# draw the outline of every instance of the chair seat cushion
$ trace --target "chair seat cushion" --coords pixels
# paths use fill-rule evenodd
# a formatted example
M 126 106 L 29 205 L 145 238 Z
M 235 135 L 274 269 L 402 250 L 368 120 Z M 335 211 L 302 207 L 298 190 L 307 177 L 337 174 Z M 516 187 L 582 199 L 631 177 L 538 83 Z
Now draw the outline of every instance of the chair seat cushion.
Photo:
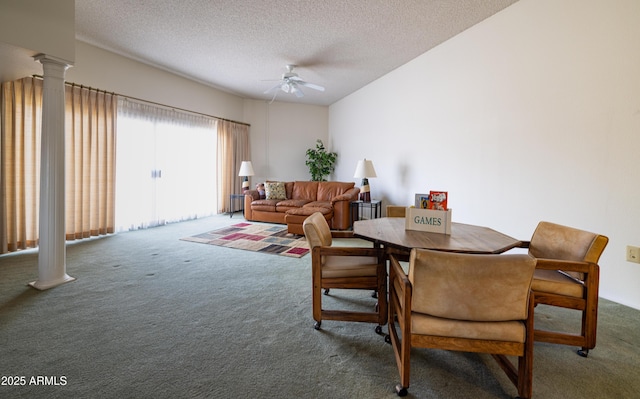
M 525 343 L 526 333 L 525 324 L 521 321 L 484 322 L 456 320 L 441 318 L 415 312 L 412 312 L 412 321 L 411 330 L 412 334 L 428 335 L 472 339 L 495 340 L 521 343 Z
M 323 260 L 322 274 L 322 278 L 364 277 L 377 276 L 377 265 L 378 259 L 375 257 L 353 256 L 325 256 Z
M 534 278 L 532 282 L 532 290 L 535 292 L 543 292 L 556 294 L 579 298 L 583 297 L 584 286 L 579 282 L 556 270 L 552 270 L 536 269 L 534 273 Z

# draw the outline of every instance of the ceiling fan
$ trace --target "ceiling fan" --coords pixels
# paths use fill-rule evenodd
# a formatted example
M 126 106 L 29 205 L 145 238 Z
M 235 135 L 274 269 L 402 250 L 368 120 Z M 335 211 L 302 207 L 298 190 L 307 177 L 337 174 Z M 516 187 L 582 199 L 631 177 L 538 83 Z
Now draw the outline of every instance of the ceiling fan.
M 283 74 L 279 83 L 275 86 L 264 92 L 266 94 L 275 91 L 274 99 L 278 92 L 277 90 L 296 95 L 299 98 L 303 97 L 304 93 L 302 92 L 301 87 L 307 87 L 315 90 L 322 91 L 326 90 L 322 86 L 307 82 L 301 79 L 297 73 L 293 72 L 297 65 L 289 64 L 286 66 L 287 72 Z

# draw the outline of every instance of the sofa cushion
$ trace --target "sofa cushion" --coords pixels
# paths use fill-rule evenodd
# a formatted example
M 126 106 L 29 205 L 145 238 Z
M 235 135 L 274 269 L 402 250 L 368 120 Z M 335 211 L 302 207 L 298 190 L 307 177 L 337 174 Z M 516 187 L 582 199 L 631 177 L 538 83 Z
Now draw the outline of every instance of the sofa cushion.
M 288 199 L 279 201 L 278 202 L 277 206 L 296 208 L 299 208 L 309 203 L 310 203 L 310 201 L 305 199 Z
M 279 201 L 276 206 L 277 213 L 278 212 L 287 212 L 288 210 L 301 208 L 302 207 L 306 204 L 310 202 L 309 200 L 301 199 L 287 199 L 285 200 Z
M 303 223 L 308 217 L 317 212 L 318 212 L 324 216 L 325 220 L 329 220 L 333 217 L 333 213 L 332 209 L 323 208 L 307 207 L 301 207 L 303 208 L 291 209 L 286 212 L 285 220 L 288 225 L 298 225 L 301 227 Z
M 304 205 L 305 208 L 320 208 L 333 209 L 332 203 L 328 201 L 313 201 L 305 204 Z
M 330 201 L 334 198 L 342 194 L 355 186 L 355 182 L 319 182 L 317 193 L 317 197 L 313 199 L 317 199 L 319 201 Z
M 251 203 L 251 208 L 252 210 L 269 212 L 276 212 L 276 205 L 281 201 L 279 200 L 275 200 L 259 199 L 261 200 L 256 200 L 252 202 Z
M 292 199 L 305 199 L 310 201 L 314 201 L 317 199 L 318 183 L 317 181 L 296 181 L 293 186 Z
M 287 198 L 286 195 L 285 184 L 282 182 L 267 182 L 265 184 L 266 200 L 284 200 Z

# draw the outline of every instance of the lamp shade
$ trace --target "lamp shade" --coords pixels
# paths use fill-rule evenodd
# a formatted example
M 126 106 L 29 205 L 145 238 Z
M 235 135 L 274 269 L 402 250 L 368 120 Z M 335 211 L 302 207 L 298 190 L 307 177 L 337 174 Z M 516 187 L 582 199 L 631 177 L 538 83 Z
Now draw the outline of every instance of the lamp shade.
M 356 169 L 354 174 L 354 178 L 364 178 L 377 177 L 372 161 L 364 159 L 358 161 Z
M 239 176 L 253 176 L 254 172 L 251 161 L 242 161 L 238 175 Z

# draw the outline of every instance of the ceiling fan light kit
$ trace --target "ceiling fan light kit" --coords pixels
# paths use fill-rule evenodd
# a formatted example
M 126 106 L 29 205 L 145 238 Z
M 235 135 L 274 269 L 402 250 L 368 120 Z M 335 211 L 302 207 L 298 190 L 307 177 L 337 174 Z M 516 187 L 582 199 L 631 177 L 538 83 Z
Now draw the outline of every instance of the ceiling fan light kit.
M 302 91 L 300 86 L 307 87 L 319 91 L 323 91 L 326 89 L 319 85 L 307 82 L 301 79 L 297 73 L 293 72 L 297 65 L 291 64 L 286 65 L 287 72 L 282 74 L 281 81 L 275 86 L 264 92 L 266 94 L 275 91 L 272 101 L 274 100 L 279 90 L 280 90 L 288 94 L 293 94 L 300 98 L 304 96 L 304 92 Z

